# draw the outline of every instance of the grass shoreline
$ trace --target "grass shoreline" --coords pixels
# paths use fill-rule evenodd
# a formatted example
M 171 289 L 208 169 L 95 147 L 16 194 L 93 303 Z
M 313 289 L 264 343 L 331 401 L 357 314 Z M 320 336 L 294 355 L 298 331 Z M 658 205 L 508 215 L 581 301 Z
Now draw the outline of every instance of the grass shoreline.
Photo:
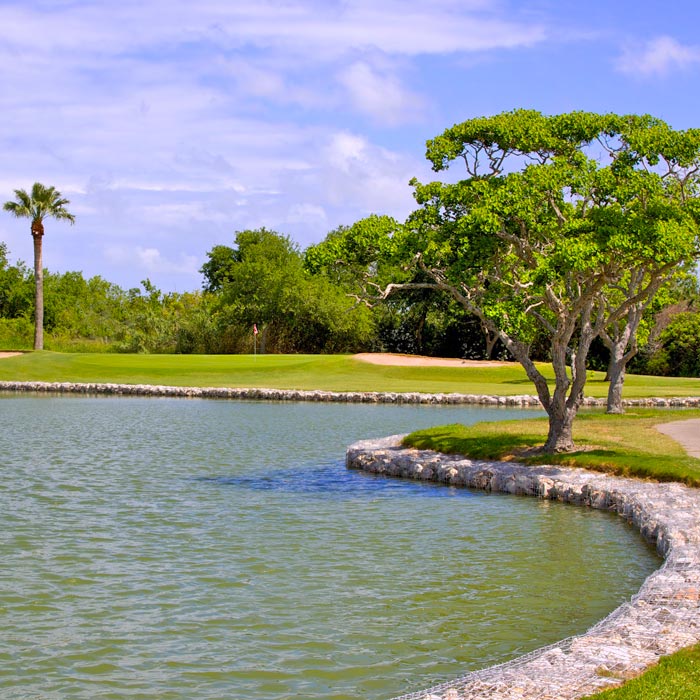
M 609 415 L 597 409 L 581 410 L 574 424 L 574 440 L 577 448 L 573 453 L 547 454 L 537 450 L 546 440 L 548 425 L 546 418 L 531 418 L 523 420 L 496 422 L 484 422 L 469 426 L 459 425 L 440 426 L 412 433 L 403 440 L 406 446 L 452 454 L 461 454 L 474 459 L 502 461 L 517 461 L 527 464 L 550 464 L 583 468 L 621 476 L 627 476 L 664 482 L 675 481 L 695 487 L 700 487 L 700 459 L 689 456 L 677 441 L 657 430 L 656 425 L 679 420 L 679 413 L 665 409 L 635 407 L 621 415 Z M 700 418 L 700 409 L 682 409 L 682 417 L 689 419 Z

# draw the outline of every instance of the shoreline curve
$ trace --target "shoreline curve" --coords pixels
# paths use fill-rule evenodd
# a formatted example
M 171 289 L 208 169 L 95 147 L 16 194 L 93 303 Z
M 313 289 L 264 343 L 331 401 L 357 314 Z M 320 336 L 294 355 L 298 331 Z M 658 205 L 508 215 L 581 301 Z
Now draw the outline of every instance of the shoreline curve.
M 659 658 L 700 641 L 700 490 L 675 483 L 657 483 L 608 475 L 583 469 L 544 465 L 531 467 L 512 462 L 488 462 L 401 446 L 401 435 L 362 441 L 347 447 L 346 467 L 393 477 L 439 482 L 454 486 L 550 499 L 615 512 L 637 528 L 645 538 L 656 544 L 657 551 L 664 557 L 664 564 L 647 578 L 637 594 L 583 634 L 576 635 L 508 662 L 470 673 L 426 690 L 397 697 L 393 700 L 572 700 L 615 686 L 657 662 Z

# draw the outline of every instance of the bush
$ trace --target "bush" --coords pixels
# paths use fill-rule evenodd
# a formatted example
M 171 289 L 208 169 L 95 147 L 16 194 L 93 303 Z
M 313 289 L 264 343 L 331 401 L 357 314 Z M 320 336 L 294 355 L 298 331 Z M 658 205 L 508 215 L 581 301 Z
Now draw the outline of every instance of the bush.
M 700 313 L 685 312 L 675 315 L 660 335 L 658 350 L 646 360 L 643 369 L 646 373 L 655 375 L 666 376 L 700 377 Z
M 33 323 L 24 317 L 17 318 L 0 318 L 0 349 L 5 350 L 29 350 L 33 348 L 33 336 L 34 330 Z

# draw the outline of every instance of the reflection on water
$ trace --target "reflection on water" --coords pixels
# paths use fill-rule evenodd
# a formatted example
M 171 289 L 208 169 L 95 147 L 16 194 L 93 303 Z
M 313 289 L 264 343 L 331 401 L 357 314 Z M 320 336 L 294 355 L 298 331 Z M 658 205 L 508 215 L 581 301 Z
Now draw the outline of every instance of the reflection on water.
M 387 698 L 526 651 L 586 628 L 634 592 L 659 561 L 628 526 L 607 514 L 549 503 L 370 476 L 344 469 L 344 448 L 350 441 L 444 423 L 522 416 L 522 412 L 461 407 L 363 406 L 143 399 L 5 397 L 1 399 L 0 580 L 0 696 L 10 698 L 249 698 L 253 700 Z

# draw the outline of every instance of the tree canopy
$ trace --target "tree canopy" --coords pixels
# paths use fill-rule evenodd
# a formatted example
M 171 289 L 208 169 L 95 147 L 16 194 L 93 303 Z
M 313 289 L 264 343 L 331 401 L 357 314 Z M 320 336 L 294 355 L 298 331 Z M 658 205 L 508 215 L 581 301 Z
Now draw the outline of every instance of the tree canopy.
M 254 325 L 260 330 L 260 350 L 326 352 L 346 351 L 363 347 L 371 331 L 371 322 L 362 309 L 354 309 L 352 303 L 339 288 L 322 276 L 313 276 L 304 267 L 302 255 L 294 243 L 287 237 L 263 228 L 236 232 L 233 247 L 217 245 L 208 254 L 208 260 L 201 269 L 205 279 L 204 288 L 218 297 L 217 314 L 220 331 L 239 344 L 241 351 L 252 351 L 252 332 Z
M 397 276 L 388 283 L 372 274 L 382 266 L 367 264 L 365 294 L 381 300 L 415 289 L 438 289 L 448 294 L 481 323 L 525 368 L 551 421 L 545 450 L 562 451 L 573 449 L 572 424 L 583 398 L 588 352 L 594 339 L 650 297 L 678 267 L 698 254 L 698 170 L 700 163 L 700 130 L 674 131 L 662 121 L 646 116 L 581 113 L 546 116 L 534 111 L 520 110 L 458 124 L 427 143 L 427 156 L 436 172 L 445 171 L 456 162 L 463 164 L 467 176 L 459 181 L 412 182 L 419 207 L 402 226 L 383 230 L 383 242 L 372 244 L 379 258 L 392 261 Z M 555 377 L 553 390 L 531 355 L 534 341 L 544 332 Z

